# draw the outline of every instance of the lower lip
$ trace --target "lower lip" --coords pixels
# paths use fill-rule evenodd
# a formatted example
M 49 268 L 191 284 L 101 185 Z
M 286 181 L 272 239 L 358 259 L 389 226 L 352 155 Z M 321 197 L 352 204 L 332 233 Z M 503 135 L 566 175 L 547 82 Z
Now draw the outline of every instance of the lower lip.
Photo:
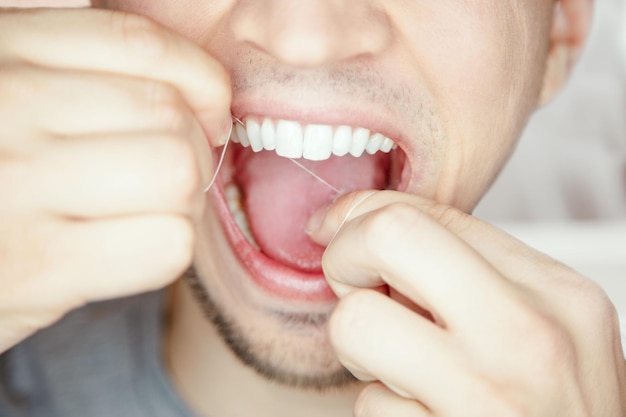
M 332 301 L 336 298 L 322 273 L 306 273 L 292 269 L 266 256 L 249 243 L 236 224 L 226 204 L 222 184 L 217 185 L 211 192 L 219 217 L 227 238 L 234 253 L 251 278 L 262 290 L 278 298 L 297 301 L 318 302 Z

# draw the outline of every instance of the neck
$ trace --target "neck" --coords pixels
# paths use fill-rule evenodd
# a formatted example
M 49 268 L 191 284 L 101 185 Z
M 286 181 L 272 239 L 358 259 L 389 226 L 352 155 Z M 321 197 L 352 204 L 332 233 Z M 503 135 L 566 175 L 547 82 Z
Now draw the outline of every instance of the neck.
M 326 392 L 308 391 L 279 385 L 266 379 L 241 363 L 225 344 L 210 321 L 206 319 L 187 286 L 183 283 L 178 283 L 171 291 L 170 319 L 164 340 L 168 371 L 175 387 L 189 407 L 200 416 L 211 417 L 224 415 L 266 417 L 319 417 L 350 416 L 355 398 L 362 386 L 356 385 L 350 387 Z

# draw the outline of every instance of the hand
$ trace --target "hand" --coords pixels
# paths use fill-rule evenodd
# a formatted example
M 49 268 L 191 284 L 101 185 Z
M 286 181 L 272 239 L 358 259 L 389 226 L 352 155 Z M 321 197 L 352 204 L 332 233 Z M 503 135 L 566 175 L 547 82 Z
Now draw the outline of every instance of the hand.
M 210 146 L 225 140 L 230 125 L 230 81 L 221 66 L 193 43 L 140 16 L 91 9 L 59 10 L 0 11 L 0 213 L 0 352 L 61 317 L 66 312 L 89 301 L 127 295 L 160 287 L 175 279 L 191 262 L 193 241 L 192 218 L 202 210 L 202 188 L 211 177 L 213 166 Z
M 355 407 L 355 416 L 421 417 L 426 416 L 465 417 L 617 417 L 626 415 L 626 369 L 619 335 L 617 315 L 605 294 L 595 285 L 573 271 L 491 226 L 458 210 L 407 194 L 388 191 L 351 194 L 332 204 L 326 213 L 318 212 L 311 221 L 312 237 L 321 244 L 329 244 L 323 259 L 324 271 L 331 286 L 341 299 L 329 325 L 330 338 L 340 361 L 360 379 L 376 382 L 363 391 Z M 388 296 L 380 293 L 381 285 L 388 285 Z

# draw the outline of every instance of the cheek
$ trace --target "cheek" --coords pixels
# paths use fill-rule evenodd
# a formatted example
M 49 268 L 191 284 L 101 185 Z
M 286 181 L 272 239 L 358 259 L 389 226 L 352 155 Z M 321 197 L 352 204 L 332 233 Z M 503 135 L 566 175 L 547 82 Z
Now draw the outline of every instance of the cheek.
M 531 17 L 537 13 L 539 2 L 529 0 L 515 5 L 513 0 L 453 2 L 428 6 L 417 0 L 421 9 L 412 16 L 407 13 L 399 13 L 395 16 L 407 53 L 412 59 L 411 64 L 429 90 L 442 121 L 446 139 L 445 159 L 442 163 L 439 185 L 439 199 L 466 207 L 472 206 L 491 182 L 509 155 L 523 127 L 536 106 L 541 88 L 547 51 L 545 43 L 549 33 L 549 19 L 543 18 L 534 23 Z
M 406 22 L 401 26 L 411 28 L 404 32 L 405 40 L 419 70 L 428 85 L 435 100 L 441 106 L 440 110 L 455 116 L 449 119 L 471 125 L 475 122 L 491 120 L 494 112 L 500 114 L 511 107 L 519 107 L 529 93 L 528 89 L 529 79 L 535 87 L 533 92 L 537 92 L 541 81 L 535 69 L 539 61 L 537 51 L 533 51 L 528 27 L 523 25 L 524 17 L 516 15 L 511 11 L 511 5 L 503 1 L 499 6 L 481 7 L 476 5 L 439 7 L 434 10 L 421 11 L 418 22 Z

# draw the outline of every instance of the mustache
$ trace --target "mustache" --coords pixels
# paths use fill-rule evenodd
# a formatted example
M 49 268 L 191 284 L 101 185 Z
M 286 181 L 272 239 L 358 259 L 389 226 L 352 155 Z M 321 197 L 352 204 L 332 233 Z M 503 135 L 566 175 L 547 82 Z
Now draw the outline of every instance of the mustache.
M 421 89 L 384 76 L 379 69 L 364 59 L 313 68 L 294 68 L 263 56 L 261 52 L 247 51 L 239 51 L 236 62 L 223 62 L 231 76 L 233 94 L 245 94 L 254 90 L 271 91 L 275 89 L 295 91 L 303 97 L 311 96 L 349 98 L 385 107 L 403 117 L 410 117 L 413 121 L 423 108 L 425 100 L 422 95 L 415 93 Z

